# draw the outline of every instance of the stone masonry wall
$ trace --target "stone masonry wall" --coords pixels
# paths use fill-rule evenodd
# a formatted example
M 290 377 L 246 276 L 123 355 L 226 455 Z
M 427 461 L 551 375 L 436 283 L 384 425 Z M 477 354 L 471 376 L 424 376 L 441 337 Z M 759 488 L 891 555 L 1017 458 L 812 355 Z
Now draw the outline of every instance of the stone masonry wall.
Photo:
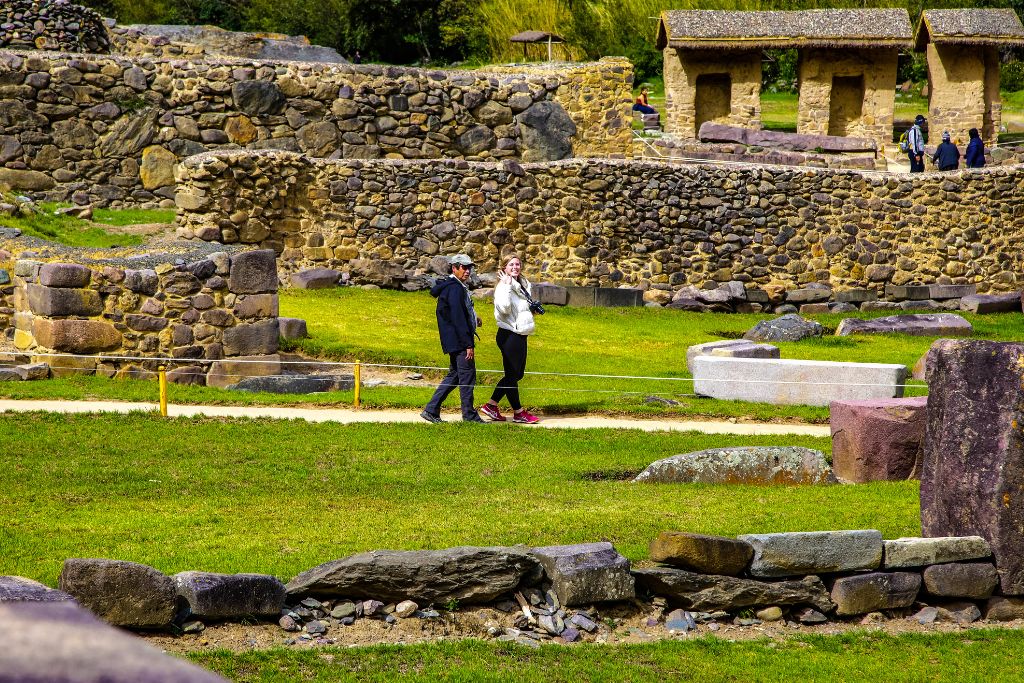
M 761 125 L 761 105 L 760 101 L 762 61 L 761 51 L 740 51 L 682 50 L 667 47 L 663 52 L 664 74 L 666 93 L 666 132 L 688 139 L 696 138 L 699 130 L 697 92 L 697 80 L 700 76 L 712 74 L 729 74 L 731 88 L 731 107 L 729 115 L 718 122 L 758 129 Z
M 92 373 L 131 375 L 143 368 L 153 371 L 158 363 L 144 361 L 151 357 L 174 358 L 171 380 L 220 386 L 234 383 L 240 375 L 275 374 L 281 369 L 278 348 L 278 282 L 274 253 L 264 250 L 230 253 L 216 252 L 189 263 L 173 259 L 136 268 L 98 263 L 44 262 L 25 257 L 15 262 L 12 296 L 15 347 L 51 364 L 54 375 Z M 78 354 L 80 358 L 64 356 L 57 361 L 45 354 Z M 138 357 L 138 362 L 127 362 L 117 356 Z
M 958 144 L 967 145 L 969 128 L 977 128 L 988 146 L 995 143 L 1001 121 L 1001 101 L 998 88 L 999 68 L 999 57 L 997 48 L 957 45 L 937 45 L 929 42 L 926 51 L 929 79 L 929 128 L 932 144 L 939 144 L 942 131 L 949 131 Z M 986 107 L 990 117 L 986 120 Z
M 426 273 L 433 255 L 468 251 L 484 269 L 493 268 L 504 250 L 525 254 L 528 276 L 583 285 L 633 284 L 665 289 L 738 280 L 753 285 L 827 282 L 837 289 L 867 287 L 881 292 L 886 284 L 977 283 L 979 291 L 1019 289 L 1024 264 L 1018 245 L 1024 235 L 1024 170 L 1021 166 L 912 176 L 825 169 L 691 167 L 656 162 L 572 160 L 542 164 L 474 163 L 463 161 L 323 161 L 291 154 L 215 153 L 191 158 L 180 166 L 178 231 L 181 237 L 257 244 L 278 251 L 284 272 L 317 265 L 353 272 L 371 263 Z
M 881 150 L 885 145 L 891 148 L 894 110 L 894 84 L 896 80 L 897 53 L 895 49 L 851 50 L 801 50 L 799 66 L 800 92 L 798 111 L 798 132 L 809 134 L 853 136 L 874 140 Z M 863 99 L 859 102 L 843 101 L 843 110 L 858 113 L 845 123 L 831 120 L 833 111 L 832 103 L 836 97 L 833 86 L 835 77 L 860 77 L 863 88 Z
M 131 59 L 117 56 L 0 52 L 0 182 L 49 200 L 75 197 L 76 201 L 173 206 L 173 165 L 186 156 L 220 148 L 282 149 L 320 157 L 363 158 L 423 158 L 462 157 L 477 160 L 524 157 L 539 160 L 572 155 L 574 144 L 588 154 L 625 155 L 631 150 L 623 100 L 633 76 L 627 61 L 615 59 L 543 73 L 446 72 L 368 65 L 260 62 L 238 59 Z

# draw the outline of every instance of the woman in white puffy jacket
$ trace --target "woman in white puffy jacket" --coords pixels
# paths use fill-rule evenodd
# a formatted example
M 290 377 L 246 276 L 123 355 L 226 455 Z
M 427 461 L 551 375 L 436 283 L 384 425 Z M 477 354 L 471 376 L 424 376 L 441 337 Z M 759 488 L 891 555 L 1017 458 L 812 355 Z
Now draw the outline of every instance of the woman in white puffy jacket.
M 501 398 L 507 398 L 513 411 L 512 422 L 534 424 L 540 421 L 521 406 L 518 385 L 525 372 L 527 353 L 527 338 L 535 330 L 534 316 L 530 309 L 531 286 L 528 280 L 521 275 L 522 263 L 516 255 L 506 260 L 494 292 L 494 312 L 498 327 L 496 341 L 502 355 L 504 375 L 498 383 L 489 401 L 481 407 L 479 412 L 493 421 L 507 421 L 498 408 Z

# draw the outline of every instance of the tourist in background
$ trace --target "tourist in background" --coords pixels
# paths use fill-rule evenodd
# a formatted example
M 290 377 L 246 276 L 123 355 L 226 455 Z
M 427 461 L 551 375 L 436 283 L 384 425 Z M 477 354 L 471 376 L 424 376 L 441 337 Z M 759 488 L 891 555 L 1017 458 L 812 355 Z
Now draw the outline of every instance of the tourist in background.
M 980 137 L 979 132 L 976 128 L 969 129 L 969 141 L 965 155 L 965 161 L 967 168 L 982 168 L 985 164 L 985 153 L 984 144 Z
M 648 87 L 643 87 L 636 99 L 632 107 L 633 111 L 638 111 L 644 114 L 656 114 L 657 110 L 650 106 L 648 97 L 649 91 Z
M 914 124 L 908 131 L 908 154 L 911 166 L 910 172 L 924 172 L 924 138 L 921 126 L 925 123 L 926 119 L 923 115 L 916 115 Z
M 442 349 L 450 358 L 449 372 L 442 380 L 430 401 L 420 415 L 425 420 L 432 423 L 441 423 L 440 410 L 442 403 L 455 388 L 459 387 L 463 422 L 484 423 L 474 407 L 474 387 L 476 382 L 475 351 L 476 329 L 482 325 L 482 320 L 477 316 L 467 284 L 470 279 L 474 263 L 467 254 L 458 254 L 450 259 L 450 277 L 440 278 L 431 289 L 431 295 L 437 299 L 436 316 Z
M 935 153 L 932 157 L 932 162 L 937 165 L 940 171 L 949 171 L 958 169 L 960 159 L 961 155 L 957 147 L 951 141 L 951 134 L 947 131 L 942 132 L 942 141 L 936 149 Z
M 532 299 L 532 285 L 522 274 L 522 261 L 514 255 L 505 260 L 494 294 L 494 310 L 497 327 L 496 342 L 502 356 L 504 375 L 499 381 L 489 401 L 480 408 L 479 412 L 493 421 L 507 421 L 506 417 L 500 413 L 499 402 L 506 397 L 513 412 L 512 421 L 517 423 L 534 424 L 540 420 L 523 408 L 520 399 L 518 384 L 525 374 L 528 336 L 535 330 L 534 311 L 543 312 L 543 308 Z

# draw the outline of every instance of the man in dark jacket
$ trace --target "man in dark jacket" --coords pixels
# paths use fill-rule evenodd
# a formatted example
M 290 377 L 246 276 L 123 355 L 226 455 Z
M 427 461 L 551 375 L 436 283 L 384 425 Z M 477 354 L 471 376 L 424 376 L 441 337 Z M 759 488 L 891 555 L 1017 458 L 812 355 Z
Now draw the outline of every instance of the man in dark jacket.
M 477 315 L 467 285 L 474 265 L 472 260 L 467 254 L 458 254 L 450 259 L 450 276 L 438 280 L 431 290 L 431 295 L 437 299 L 436 315 L 442 350 L 450 357 L 450 368 L 420 416 L 430 423 L 441 423 L 440 410 L 442 403 L 455 388 L 459 387 L 463 421 L 479 423 L 484 422 L 474 407 L 474 388 L 476 381 L 475 358 L 475 334 L 482 321 Z
M 940 171 L 945 171 L 956 170 L 959 164 L 960 154 L 959 150 L 951 141 L 951 137 L 949 131 L 944 131 L 942 135 L 942 142 L 936 149 L 936 151 L 932 158 L 933 163 L 937 165 Z
M 967 147 L 965 156 L 966 166 L 969 168 L 982 168 L 985 164 L 985 155 L 984 144 L 980 137 L 979 132 L 976 127 L 969 130 L 969 142 Z

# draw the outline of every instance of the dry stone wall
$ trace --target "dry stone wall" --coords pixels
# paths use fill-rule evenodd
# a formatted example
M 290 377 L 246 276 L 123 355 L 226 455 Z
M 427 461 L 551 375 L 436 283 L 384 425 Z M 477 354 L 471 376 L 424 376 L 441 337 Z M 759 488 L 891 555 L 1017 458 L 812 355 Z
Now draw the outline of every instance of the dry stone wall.
M 622 58 L 535 72 L 431 71 L 397 67 L 289 62 L 284 64 L 237 59 L 129 59 L 117 56 L 0 52 L 0 183 L 49 199 L 173 206 L 173 167 L 184 157 L 214 149 L 284 149 L 317 157 L 410 159 L 454 157 L 481 160 L 509 158 L 558 159 L 581 153 L 625 156 L 629 151 L 628 98 L 633 68 Z
M 266 250 L 241 251 L 236 248 L 228 251 L 197 253 L 187 259 L 175 255 L 101 260 L 88 259 L 85 254 L 62 253 L 56 261 L 40 261 L 37 250 L 25 250 L 15 262 L 9 296 L 14 345 L 19 351 L 35 356 L 34 361 L 49 362 L 54 376 L 80 373 L 133 376 L 162 364 L 173 365 L 171 381 L 227 386 L 244 375 L 277 374 L 280 370 L 278 350 L 278 279 L 274 253 Z M 147 358 L 174 359 L 147 362 Z M 62 354 L 58 361 L 50 354 Z
M 1022 166 L 912 176 L 825 169 L 692 167 L 633 161 L 570 160 L 543 164 L 477 163 L 462 161 L 324 161 L 281 152 L 223 153 L 195 156 L 179 166 L 178 231 L 183 238 L 259 245 L 279 252 L 283 271 L 323 265 L 351 273 L 357 281 L 364 268 L 426 273 L 434 256 L 466 251 L 484 268 L 493 268 L 504 251 L 525 254 L 530 276 L 582 285 L 631 284 L 663 289 L 741 281 L 748 287 L 823 282 L 838 288 L 868 288 L 881 292 L 885 286 L 913 283 L 978 284 L 978 291 L 1018 289 L 1023 265 L 1018 245 L 1024 229 Z

